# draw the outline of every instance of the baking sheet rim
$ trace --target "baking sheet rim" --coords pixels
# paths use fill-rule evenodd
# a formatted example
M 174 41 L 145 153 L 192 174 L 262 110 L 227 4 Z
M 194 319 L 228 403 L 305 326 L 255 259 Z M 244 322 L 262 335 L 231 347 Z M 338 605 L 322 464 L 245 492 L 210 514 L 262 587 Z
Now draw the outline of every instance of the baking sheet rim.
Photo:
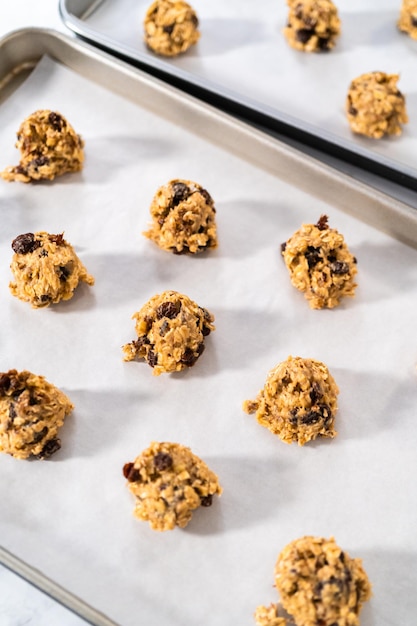
M 112 621 L 103 614 L 83 601 L 79 598 L 62 587 L 39 571 L 0 546 L 0 564 L 8 569 L 66 608 L 85 620 L 89 623 L 95 626 L 119 626 L 116 622 Z

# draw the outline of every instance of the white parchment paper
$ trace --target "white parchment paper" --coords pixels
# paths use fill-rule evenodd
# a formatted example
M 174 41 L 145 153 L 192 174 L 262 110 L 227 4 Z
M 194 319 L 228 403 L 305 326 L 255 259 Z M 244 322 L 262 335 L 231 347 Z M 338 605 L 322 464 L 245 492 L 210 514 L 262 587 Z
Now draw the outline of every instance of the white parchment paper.
M 414 477 L 417 471 L 415 406 L 417 398 L 415 312 L 417 293 L 417 251 L 408 247 L 184 130 L 46 59 L 0 109 L 1 168 L 19 161 L 14 145 L 16 129 L 29 113 L 43 107 L 61 111 L 86 141 L 85 171 L 48 183 L 29 185 L 0 181 L 0 371 L 28 369 L 43 376 L 67 393 L 77 407 L 62 429 L 62 449 L 48 461 L 23 461 L 0 455 L 0 544 L 124 626 L 252 625 L 255 606 L 278 600 L 273 584 L 273 569 L 278 552 L 290 541 L 305 534 L 332 535 L 351 556 L 361 557 L 373 585 L 374 596 L 363 610 L 363 626 L 413 625 L 416 613 L 417 510 Z M 158 534 L 132 516 L 133 502 L 122 475 L 122 464 L 133 459 L 153 440 L 171 440 L 190 446 L 218 475 L 225 492 L 210 508 L 197 511 L 187 529 Z M 337 438 L 300 447 L 284 444 L 241 410 L 242 401 L 256 396 L 269 370 L 290 354 L 325 361 L 340 387 Z M 132 315 L 150 297 L 166 289 L 178 289 L 215 314 L 217 330 L 207 338 L 205 353 L 193 368 L 178 375 L 154 377 L 147 364 L 122 362 L 122 344 L 135 338 Z M 359 264 L 357 296 L 331 311 L 311 311 L 302 295 L 292 288 L 280 255 L 280 245 L 304 222 L 315 222 L 322 213 L 328 214 L 331 225 L 343 233 Z M 96 280 L 95 287 L 80 287 L 72 301 L 38 311 L 9 294 L 11 240 L 22 232 L 42 230 L 64 233 Z M 193 179 L 207 188 L 216 201 L 220 245 L 216 251 L 196 257 L 172 256 L 141 236 L 149 221 L 149 203 L 158 186 L 175 177 Z
M 341 21 L 341 34 L 334 49 L 330 53 L 310 54 L 293 50 L 286 41 L 282 32 L 288 20 L 288 7 L 285 0 L 261 0 L 243 3 L 238 0 L 214 1 L 195 0 L 191 3 L 199 16 L 201 37 L 197 45 L 178 58 L 167 59 L 155 56 L 143 43 L 143 20 L 150 2 L 146 0 L 105 0 L 99 4 L 90 2 L 97 8 L 76 27 L 96 40 L 104 38 L 111 48 L 152 64 L 163 64 L 169 73 L 186 72 L 197 84 L 214 86 L 219 93 L 234 93 L 234 99 L 354 151 L 412 175 L 416 175 L 415 155 L 417 151 L 417 94 L 415 78 L 417 43 L 396 28 L 401 4 L 398 0 L 340 0 L 336 3 Z M 405 96 L 409 118 L 401 136 L 374 140 L 351 133 L 345 114 L 345 101 L 350 81 L 363 73 L 377 70 L 401 75 L 398 86 Z M 68 10 L 77 5 L 73 0 L 65 0 Z

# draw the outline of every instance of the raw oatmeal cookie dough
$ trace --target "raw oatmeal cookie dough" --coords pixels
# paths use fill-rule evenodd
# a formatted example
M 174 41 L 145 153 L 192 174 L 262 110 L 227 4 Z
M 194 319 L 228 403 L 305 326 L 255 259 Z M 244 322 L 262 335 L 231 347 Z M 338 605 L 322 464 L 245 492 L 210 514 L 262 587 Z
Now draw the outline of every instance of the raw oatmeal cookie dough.
M 402 31 L 406 33 L 413 39 L 417 39 L 417 0 L 403 0 L 400 12 L 400 16 L 398 22 L 398 28 Z
M 84 160 L 83 141 L 64 117 L 59 113 L 48 110 L 37 110 L 24 120 L 17 133 L 17 140 L 16 147 L 20 150 L 21 156 L 19 165 L 7 167 L 0 175 L 6 180 L 13 181 L 29 182 L 43 180 L 52 180 L 56 177 L 66 173 L 77 172 L 82 169 Z
M 297 442 L 300 446 L 319 437 L 333 438 L 337 434 L 333 427 L 337 410 L 337 396 L 339 392 L 338 388 L 326 365 L 316 360 L 289 356 L 286 361 L 281 362 L 269 372 L 264 386 L 254 401 L 249 400 L 244 402 L 243 409 L 248 414 L 255 413 L 258 422 L 280 437 L 286 443 Z
M 290 46 L 300 51 L 313 52 L 326 51 L 332 49 L 340 32 L 340 21 L 337 9 L 331 0 L 288 0 L 289 9 L 287 25 L 284 30 L 284 34 Z
M 284 261 L 290 275 L 291 284 L 303 293 L 311 308 L 315 309 L 330 308 L 336 307 L 344 296 L 354 296 L 356 286 L 355 279 L 357 272 L 356 258 L 349 251 L 342 235 L 335 229 L 329 228 L 327 216 L 322 215 L 316 224 L 305 224 L 286 242 L 280 247 Z
M 126 463 L 123 468 L 123 473 L 128 482 L 128 487 L 136 499 L 134 514 L 140 519 L 148 522 L 153 530 L 161 531 L 172 530 L 177 526 L 182 528 L 186 526 L 191 519 L 193 511 L 199 507 L 211 507 L 213 495 L 220 495 L 222 491 L 217 477 L 200 458 L 193 454 L 189 448 L 176 443 L 162 442 L 154 442 L 132 462 Z
M 58 302 L 71 299 L 80 282 L 85 282 L 89 285 L 94 285 L 94 278 L 89 275 L 71 245 L 64 239 L 63 234 L 50 234 L 43 231 L 21 234 L 13 240 L 12 245 L 14 252 L 10 266 L 15 280 L 9 284 L 11 293 L 18 298 L 29 303 L 35 308 L 45 307 Z
M 4 373 L 0 373 L 0 451 L 11 455 L 19 459 L 26 459 L 30 457 L 41 459 L 48 458 L 61 448 L 61 442 L 57 435 L 60 428 L 63 424 L 66 416 L 70 414 L 74 407 L 68 397 L 61 391 L 42 377 L 27 371 L 18 372 L 14 369 Z
M 185 52 L 193 45 L 196 44 L 200 36 L 198 28 L 199 22 L 195 11 L 189 4 L 181 0 L 156 0 L 147 10 L 144 22 L 145 42 L 150 49 L 157 54 L 164 56 L 175 56 Z
M 255 620 L 256 626 L 286 626 L 287 622 L 285 618 L 278 616 L 279 606 L 276 604 L 272 604 L 268 607 L 262 605 L 258 606 L 255 612 Z
M 402 133 L 402 125 L 408 122 L 405 97 L 397 88 L 397 83 L 400 75 L 376 71 L 361 75 L 353 80 L 349 87 L 346 102 L 346 111 L 351 130 L 355 133 L 379 140 L 382 136 L 398 135 Z
M 150 209 L 152 220 L 151 228 L 142 234 L 154 241 L 161 249 L 178 254 L 189 253 L 193 254 L 217 247 L 217 234 L 214 201 L 208 192 L 198 184 L 189 180 L 174 179 L 159 188 L 152 201 Z
M 336 544 L 334 538 L 326 539 L 319 537 L 305 536 L 288 544 L 278 557 L 275 569 L 275 584 L 284 609 L 292 616 L 297 626 L 354 626 L 359 626 L 359 615 L 363 603 L 371 597 L 371 586 L 360 559 L 352 558 Z
M 153 374 L 158 375 L 182 370 L 187 367 L 193 366 L 204 350 L 204 339 L 215 329 L 213 315 L 204 308 L 199 306 L 188 297 L 175 291 L 166 291 L 153 297 L 133 316 L 138 339 L 123 346 L 124 360 L 129 361 L 137 359 L 144 359 L 153 369 Z

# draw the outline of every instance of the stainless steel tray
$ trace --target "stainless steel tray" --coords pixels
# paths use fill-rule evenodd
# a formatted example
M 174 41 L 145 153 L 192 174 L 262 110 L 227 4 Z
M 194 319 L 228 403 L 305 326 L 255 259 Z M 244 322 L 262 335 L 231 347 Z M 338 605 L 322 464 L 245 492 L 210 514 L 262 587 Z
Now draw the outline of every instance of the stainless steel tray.
M 114 621 L 110 620 L 105 616 L 53 581 L 37 570 L 7 551 L 0 544 L 0 563 L 9 570 L 18 576 L 29 585 L 31 585 L 50 598 L 50 601 L 57 602 L 61 607 L 65 607 L 83 620 L 81 624 L 92 624 L 95 626 L 118 626 Z M 35 602 L 39 602 L 39 606 L 45 606 L 45 599 L 39 600 L 37 591 L 30 595 L 30 599 Z M 59 613 L 60 617 L 65 620 L 67 614 Z M 17 609 L 10 604 L 10 611 Z
M 65 230 L 78 231 L 83 258 L 95 244 L 96 221 L 107 233 L 109 249 L 90 254 L 88 268 L 96 274 L 97 301 L 82 297 L 60 311 L 34 311 L 9 297 L 2 305 L 2 372 L 23 362 L 75 396 L 77 416 L 67 432 L 60 462 L 25 464 L 3 455 L 0 489 L 5 504 L 0 513 L 0 562 L 26 578 L 93 624 L 183 624 L 202 619 L 207 626 L 220 626 L 230 619 L 251 624 L 251 609 L 243 611 L 249 590 L 259 589 L 259 604 L 275 600 L 271 590 L 273 563 L 286 535 L 331 527 L 339 540 L 369 564 L 376 586 L 375 611 L 365 610 L 363 626 L 389 625 L 390 601 L 386 589 L 391 571 L 409 572 L 408 556 L 397 560 L 385 535 L 398 518 L 403 525 L 403 549 L 416 547 L 407 530 L 416 524 L 413 490 L 404 486 L 404 499 L 398 498 L 396 516 L 390 516 L 380 531 L 366 525 L 377 516 L 380 500 L 363 503 L 363 487 L 396 497 L 393 480 L 400 482 L 409 447 L 397 459 L 399 440 L 411 444 L 416 435 L 411 401 L 415 384 L 409 375 L 411 348 L 411 308 L 406 304 L 416 296 L 413 270 L 417 244 L 417 214 L 412 207 L 350 178 L 259 131 L 89 45 L 51 31 L 29 29 L 11 34 L 0 42 L 1 101 L 6 104 L 44 54 L 85 81 L 99 94 L 89 107 L 105 106 L 102 88 L 128 102 L 135 119 L 144 116 L 163 128 L 162 140 L 139 142 L 141 163 L 149 163 L 148 173 L 132 185 L 139 197 L 159 168 L 176 168 L 184 154 L 194 161 L 209 159 L 206 174 L 225 196 L 218 209 L 224 239 L 219 256 L 207 259 L 168 258 L 145 242 L 129 244 L 128 254 L 112 247 L 120 223 L 133 238 L 135 216 L 141 214 L 137 230 L 144 226 L 148 213 L 127 200 L 121 187 L 109 207 L 109 189 L 118 182 L 116 162 L 136 144 L 133 137 L 112 135 L 118 120 L 107 120 L 106 135 L 87 139 L 96 148 L 85 178 L 35 188 L 4 183 L 4 210 L 15 230 L 25 232 L 42 220 L 66 220 Z M 345 420 L 335 444 L 301 450 L 286 447 L 240 413 L 239 401 L 256 393 L 278 352 L 302 349 L 322 351 L 331 361 L 344 385 L 355 387 L 350 403 L 367 402 L 368 423 L 364 424 L 344 406 Z M 131 456 L 152 431 L 207 450 L 200 453 L 226 483 L 221 505 L 213 511 L 212 526 L 197 519 L 189 532 L 155 536 L 131 516 L 131 503 L 120 478 L 104 494 L 89 485 Z M 262 242 L 274 232 L 276 219 L 289 236 L 300 216 L 314 214 L 321 208 L 337 215 L 355 241 L 365 262 L 363 295 L 352 305 L 319 319 L 293 291 L 276 285 L 272 248 Z M 155 292 L 168 279 L 197 292 L 206 305 L 217 301 L 218 329 L 204 362 L 187 377 L 154 380 L 145 365 L 127 364 L 122 369 L 119 345 L 131 338 L 130 315 L 154 289 L 135 267 L 155 278 Z M 367 469 L 358 486 L 351 489 L 352 478 L 343 467 L 329 475 L 328 467 L 336 461 L 359 472 L 365 460 L 364 441 L 373 464 L 394 445 L 386 483 Z M 398 372 L 397 356 L 380 372 L 360 372 L 373 362 L 379 343 L 369 343 L 369 333 L 387 348 L 398 346 L 401 358 L 407 358 L 406 372 Z M 72 535 L 60 534 L 65 521 L 66 494 L 83 488 Z M 408 587 L 414 585 L 412 574 L 396 588 L 403 605 L 396 612 L 405 624 L 415 613 Z M 212 558 L 241 554 L 242 544 L 251 564 L 246 572 L 236 560 L 227 559 L 227 567 L 238 564 L 233 590 L 223 594 L 230 581 L 228 568 Z M 386 433 L 388 425 L 379 426 L 379 410 L 391 407 L 408 431 Z M 93 565 L 102 561 L 94 535 L 100 536 L 102 525 L 113 540 L 100 545 L 113 556 L 104 569 Z M 130 567 L 137 572 L 137 590 L 124 591 L 117 582 Z M 34 520 L 26 509 L 29 495 L 44 497 L 43 482 L 55 491 L 42 503 L 34 501 Z M 276 472 L 287 484 L 277 512 L 274 504 Z M 227 202 L 228 178 L 253 193 L 252 203 L 231 189 Z M 349 495 L 348 523 L 342 514 L 346 497 L 339 498 L 336 486 L 343 483 Z M 9 245 L 3 232 L 0 244 L 2 269 L 7 263 Z M 386 331 L 394 312 L 401 333 Z M 382 542 L 361 553 L 362 534 L 365 547 L 370 537 Z M 310 496 L 316 488 L 320 485 L 320 506 L 315 508 Z M 275 299 L 262 292 L 267 285 L 280 293 Z M 104 138 L 115 153 L 99 149 Z M 396 386 L 388 376 L 392 370 L 400 377 Z M 141 550 L 146 553 L 146 569 L 141 569 Z M 202 565 L 201 577 L 195 571 L 195 559 Z M 84 366 L 95 353 L 93 370 Z M 59 505 L 51 520 L 51 500 Z M 134 423 L 135 410 L 140 410 L 140 423 Z M 99 437 L 97 428 L 112 430 Z M 245 345 L 241 341 L 240 326 L 246 334 Z M 53 480 L 66 480 L 64 490 Z M 365 399 L 368 385 L 373 395 Z M 103 167 L 99 176 L 94 165 Z
M 281 32 L 287 17 L 287 5 L 269 0 L 244 5 L 237 0 L 225 3 L 218 0 L 208 3 L 196 0 L 193 5 L 200 17 L 202 36 L 196 49 L 176 59 L 164 59 L 150 52 L 143 43 L 142 24 L 145 11 L 150 3 L 144 0 L 60 0 L 59 7 L 63 21 L 68 28 L 83 38 L 233 113 L 328 153 L 412 189 L 417 189 L 417 172 L 414 155 L 417 150 L 417 125 L 414 87 L 415 43 L 396 29 L 399 9 L 397 0 L 372 0 L 365 4 L 359 0 L 340 0 L 337 4 L 342 22 L 342 34 L 335 49 L 329 54 L 303 54 L 289 48 Z M 345 117 L 344 106 L 348 86 L 353 77 L 376 68 L 401 75 L 399 88 L 406 94 L 410 119 L 401 138 L 370 140 L 351 133 Z

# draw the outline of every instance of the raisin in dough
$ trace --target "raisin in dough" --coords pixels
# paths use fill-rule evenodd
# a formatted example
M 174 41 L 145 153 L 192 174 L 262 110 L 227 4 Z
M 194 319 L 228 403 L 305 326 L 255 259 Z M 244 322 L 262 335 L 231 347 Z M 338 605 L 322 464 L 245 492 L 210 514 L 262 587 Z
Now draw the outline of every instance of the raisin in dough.
M 156 0 L 147 10 L 144 22 L 145 42 L 150 49 L 157 54 L 170 57 L 178 55 L 188 50 L 192 45 L 196 44 L 200 36 L 198 28 L 199 22 L 195 11 L 190 5 L 181 0 Z
M 343 237 L 337 230 L 329 228 L 326 215 L 321 217 L 317 224 L 304 224 L 281 248 L 283 258 L 294 287 L 303 292 L 311 308 L 315 309 L 330 308 L 336 307 L 344 296 L 354 296 L 356 285 L 354 278 L 357 273 L 356 259 L 349 251 Z
M 15 253 L 10 266 L 15 279 L 9 285 L 12 294 L 22 300 L 30 303 L 35 308 L 45 307 L 58 302 L 71 299 L 80 282 L 85 282 L 89 285 L 94 285 L 94 278 L 89 275 L 71 245 L 64 239 L 63 234 L 56 235 L 42 231 L 34 233 L 27 233 L 20 235 L 13 240 L 12 247 Z
M 25 119 L 18 130 L 16 147 L 20 150 L 21 156 L 19 165 L 6 168 L 0 175 L 6 180 L 11 181 L 31 182 L 41 180 L 52 180 L 57 176 L 67 173 L 80 171 L 83 167 L 84 157 L 84 142 L 68 122 L 61 114 L 48 110 L 38 110 Z
M 142 234 L 154 241 L 161 249 L 178 254 L 189 253 L 193 254 L 217 247 L 217 234 L 214 202 L 210 195 L 203 187 L 191 181 L 179 179 L 174 179 L 159 188 L 152 201 L 150 209 L 152 220 L 151 228 Z
M 0 373 L 0 451 L 11 455 L 19 459 L 25 459 L 32 457 L 43 459 L 47 458 L 60 449 L 61 443 L 57 435 L 60 428 L 63 424 L 65 417 L 69 415 L 74 408 L 68 397 L 61 391 L 42 377 L 27 371 L 18 372 L 14 369 L 4 373 Z
M 256 413 L 256 420 L 287 443 L 297 442 L 300 446 L 319 437 L 333 438 L 337 433 L 334 429 L 335 416 L 337 411 L 337 397 L 339 390 L 327 367 L 322 363 L 316 360 L 289 356 L 287 360 L 280 363 L 269 372 L 264 386 L 254 401 L 249 400 L 244 402 L 243 409 L 246 413 Z
M 133 317 L 136 321 L 135 325 L 138 339 L 123 346 L 124 360 L 145 359 L 152 368 L 154 375 L 184 370 L 184 368 L 193 366 L 204 350 L 204 339 L 214 328 L 214 317 L 205 309 L 199 306 L 188 297 L 175 291 L 166 291 L 151 298 Z
M 398 90 L 397 85 L 399 78 L 398 74 L 388 74 L 378 71 L 362 74 L 353 80 L 349 87 L 346 102 L 346 113 L 351 130 L 355 133 L 376 139 L 392 135 L 400 135 L 402 131 L 402 124 L 408 123 L 405 98 L 403 94 Z
M 283 607 L 292 617 L 297 626 L 354 626 L 359 626 L 359 615 L 363 603 L 371 597 L 371 586 L 360 559 L 351 557 L 336 544 L 334 538 L 326 539 L 319 537 L 305 536 L 288 544 L 278 557 L 275 569 L 275 585 L 280 596 Z
M 279 606 L 276 604 L 271 604 L 268 608 L 262 605 L 258 606 L 255 613 L 255 620 L 256 626 L 286 626 L 287 622 L 285 618 L 278 616 Z
M 288 0 L 289 10 L 287 25 L 284 30 L 284 34 L 290 46 L 298 50 L 309 52 L 327 51 L 334 47 L 337 38 L 340 32 L 340 21 L 337 9 L 331 0 Z
M 417 39 L 417 0 L 403 0 L 400 12 L 400 16 L 398 22 L 398 27 L 401 31 L 406 33 L 413 39 Z
M 161 531 L 172 530 L 177 526 L 182 528 L 186 526 L 191 519 L 193 511 L 201 506 L 208 507 L 212 504 L 213 495 L 220 495 L 222 491 L 217 477 L 200 458 L 193 454 L 189 448 L 176 443 L 162 442 L 154 442 L 133 461 L 124 465 L 123 473 L 128 482 L 128 486 L 136 501 L 134 513 L 141 520 L 148 521 L 153 530 Z

